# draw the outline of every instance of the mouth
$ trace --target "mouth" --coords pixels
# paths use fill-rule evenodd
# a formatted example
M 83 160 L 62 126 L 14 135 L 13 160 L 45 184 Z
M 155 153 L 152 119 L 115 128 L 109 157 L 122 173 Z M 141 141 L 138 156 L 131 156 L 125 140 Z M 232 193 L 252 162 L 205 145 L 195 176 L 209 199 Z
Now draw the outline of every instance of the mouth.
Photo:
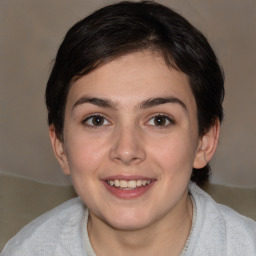
M 112 177 L 114 178 L 109 178 L 102 180 L 104 185 L 109 192 L 116 197 L 123 199 L 133 199 L 141 196 L 151 189 L 150 188 L 155 184 L 156 180 L 156 179 L 133 177 L 128 178 L 126 177 Z
M 136 180 L 132 180 L 126 181 L 128 180 L 123 180 L 116 179 L 114 180 L 108 180 L 106 181 L 109 186 L 114 187 L 123 190 L 133 190 L 137 189 L 141 187 L 144 187 L 150 184 L 154 180 L 141 180 L 143 179 Z

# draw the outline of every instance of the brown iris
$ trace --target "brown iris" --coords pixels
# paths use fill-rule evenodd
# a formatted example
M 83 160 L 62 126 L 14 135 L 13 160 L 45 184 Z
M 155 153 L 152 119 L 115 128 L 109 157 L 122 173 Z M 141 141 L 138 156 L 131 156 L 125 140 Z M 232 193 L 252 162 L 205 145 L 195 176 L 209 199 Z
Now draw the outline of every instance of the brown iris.
M 95 116 L 94 116 L 91 118 L 92 124 L 96 126 L 100 126 L 103 125 L 104 121 L 104 117 L 97 115 Z
M 159 116 L 161 115 L 157 116 L 154 118 L 154 124 L 157 126 L 162 126 L 166 125 L 167 119 L 165 116 Z

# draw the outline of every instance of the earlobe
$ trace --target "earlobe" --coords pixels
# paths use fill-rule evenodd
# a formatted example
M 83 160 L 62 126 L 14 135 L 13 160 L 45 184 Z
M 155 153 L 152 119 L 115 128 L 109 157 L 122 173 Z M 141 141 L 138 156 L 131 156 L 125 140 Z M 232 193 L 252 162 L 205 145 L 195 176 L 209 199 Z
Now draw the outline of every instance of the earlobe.
M 52 125 L 50 125 L 49 130 L 49 134 L 52 146 L 55 156 L 61 167 L 63 171 L 66 175 L 70 175 L 70 172 L 67 157 L 66 153 L 64 149 L 64 145 L 62 141 L 60 141 L 56 134 L 55 127 Z
M 196 169 L 200 169 L 206 166 L 207 164 L 212 158 L 216 150 L 219 138 L 220 130 L 220 123 L 219 119 L 216 119 L 215 123 L 210 128 L 207 133 L 202 136 L 199 141 L 197 150 L 193 166 Z

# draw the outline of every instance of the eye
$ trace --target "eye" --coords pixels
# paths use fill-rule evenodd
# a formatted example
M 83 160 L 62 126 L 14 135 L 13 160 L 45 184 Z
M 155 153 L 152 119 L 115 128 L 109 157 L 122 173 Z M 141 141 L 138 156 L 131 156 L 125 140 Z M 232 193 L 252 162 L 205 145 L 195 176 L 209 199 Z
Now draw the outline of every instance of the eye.
M 170 124 L 174 124 L 174 121 L 169 117 L 165 115 L 158 115 L 153 117 L 149 120 L 148 124 L 152 126 L 160 126 L 158 127 L 165 126 L 169 126 Z
M 89 127 L 97 127 L 109 125 L 110 123 L 106 118 L 100 115 L 93 115 L 88 117 L 83 121 L 83 125 L 84 124 Z

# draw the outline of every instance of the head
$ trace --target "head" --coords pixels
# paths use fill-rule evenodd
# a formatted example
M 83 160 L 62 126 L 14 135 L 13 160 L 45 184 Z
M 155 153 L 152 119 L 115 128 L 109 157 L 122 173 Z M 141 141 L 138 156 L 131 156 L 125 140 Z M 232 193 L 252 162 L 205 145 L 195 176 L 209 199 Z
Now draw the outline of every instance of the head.
M 197 110 L 198 134 L 202 136 L 218 121 L 222 122 L 223 114 L 222 105 L 224 94 L 224 83 L 223 74 L 215 54 L 204 36 L 186 20 L 178 14 L 164 6 L 153 2 L 143 1 L 145 2 L 123 2 L 107 6 L 97 11 L 74 25 L 67 33 L 58 51 L 56 58 L 46 89 L 46 103 L 48 110 L 48 123 L 53 126 L 59 140 L 63 142 L 63 132 L 67 97 L 71 87 L 74 82 L 105 64 L 125 55 L 146 50 L 150 50 L 160 55 L 167 66 L 184 73 L 188 78 L 190 87 L 196 102 Z M 201 169 L 193 169 L 191 179 L 201 186 L 208 179 L 210 170 L 209 163 Z

